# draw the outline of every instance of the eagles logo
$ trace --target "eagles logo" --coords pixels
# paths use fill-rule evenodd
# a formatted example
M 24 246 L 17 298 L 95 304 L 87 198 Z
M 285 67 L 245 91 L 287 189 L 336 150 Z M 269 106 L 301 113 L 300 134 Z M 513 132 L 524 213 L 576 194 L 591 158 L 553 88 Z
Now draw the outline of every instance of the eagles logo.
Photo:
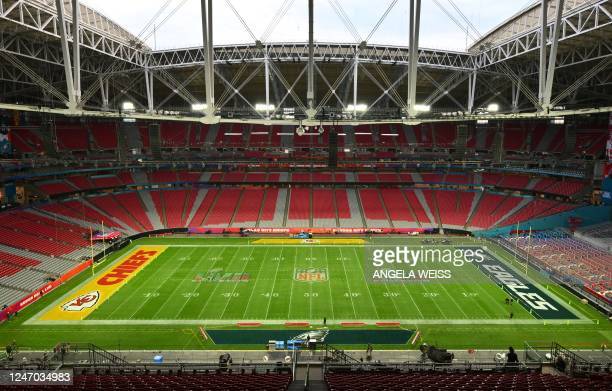
M 79 296 L 73 299 L 62 305 L 62 310 L 67 311 L 80 311 L 84 309 L 93 307 L 98 301 L 100 296 L 99 291 L 96 290 Z
M 295 269 L 294 280 L 298 281 L 309 282 L 323 282 L 328 280 L 328 273 L 326 268 L 307 268 L 305 269 Z

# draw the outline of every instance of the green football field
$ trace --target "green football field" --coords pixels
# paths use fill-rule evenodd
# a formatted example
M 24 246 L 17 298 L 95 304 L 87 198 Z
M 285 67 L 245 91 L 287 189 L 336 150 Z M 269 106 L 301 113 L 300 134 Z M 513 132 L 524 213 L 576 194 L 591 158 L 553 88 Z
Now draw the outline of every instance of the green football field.
M 464 239 L 453 239 L 451 248 L 486 248 L 493 262 L 514 274 L 557 308 L 553 317 L 520 302 L 505 303 L 506 298 L 515 297 L 489 274 L 471 264 L 451 269 L 456 279 L 443 282 L 377 283 L 367 281 L 363 247 L 358 245 L 290 242 L 279 244 L 258 243 L 257 239 L 221 238 L 157 238 L 140 240 L 110 256 L 96 267 L 95 277 L 88 271 L 33 305 L 15 319 L 0 326 L 0 343 L 21 338 L 21 345 L 33 347 L 63 340 L 86 341 L 137 348 L 171 347 L 175 349 L 200 348 L 224 348 L 200 337 L 199 328 L 221 329 L 236 328 L 242 322 L 260 323 L 262 328 L 283 328 L 287 322 L 308 322 L 315 327 L 321 326 L 325 317 L 328 327 L 342 328 L 346 322 L 363 322 L 363 328 L 376 328 L 376 322 L 400 322 L 402 328 L 421 331 L 424 338 L 450 346 L 471 347 L 532 341 L 555 340 L 580 347 L 595 347 L 610 339 L 610 328 L 603 317 L 565 290 L 530 269 L 525 276 L 523 265 L 514 262 L 513 255 L 493 243 Z M 112 270 L 132 252 L 148 245 L 165 245 L 165 249 L 89 314 L 78 320 L 44 320 L 43 314 L 66 303 L 87 284 Z M 421 245 L 421 238 L 403 239 L 411 246 Z M 410 346 L 388 346 L 388 348 L 410 348 Z
M 503 304 L 506 294 L 473 266 L 466 272 L 472 275 L 473 284 L 369 284 L 365 281 L 361 250 L 353 246 L 283 245 L 272 246 L 240 244 L 189 247 L 171 246 L 91 315 L 88 320 L 120 319 L 124 320 L 153 319 L 179 319 L 212 321 L 220 323 L 233 323 L 249 320 L 282 322 L 288 320 L 306 320 L 320 323 L 325 316 L 329 322 L 358 320 L 465 319 L 507 319 L 511 308 Z M 532 318 L 520 305 L 512 306 L 516 318 Z M 307 281 L 308 275 L 318 280 Z

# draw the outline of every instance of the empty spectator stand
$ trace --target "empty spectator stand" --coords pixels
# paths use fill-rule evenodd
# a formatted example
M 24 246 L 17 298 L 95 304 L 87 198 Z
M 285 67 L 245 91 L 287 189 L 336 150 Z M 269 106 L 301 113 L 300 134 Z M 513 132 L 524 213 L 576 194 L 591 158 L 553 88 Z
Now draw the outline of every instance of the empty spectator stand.
M 75 374 L 73 386 L 54 386 L 53 389 L 62 390 L 81 390 L 85 391 L 120 390 L 158 390 L 181 391 L 280 391 L 287 390 L 292 380 L 291 375 L 286 373 L 278 374 L 273 372 L 267 373 L 220 373 L 195 374 L 191 373 L 167 374 L 134 374 L 130 373 L 122 374 Z M 17 389 L 10 386 L 6 389 Z
M 511 235 L 505 238 L 513 248 L 517 247 L 527 254 L 544 269 L 555 274 L 561 279 L 573 284 L 577 281 L 582 285 L 612 303 L 612 255 L 608 252 L 561 231 L 560 230 L 536 232 L 530 236 L 526 234 L 516 235 Z
M 91 138 L 93 142 L 92 149 L 105 150 L 116 150 L 118 145 L 118 140 L 117 133 L 118 131 L 116 123 L 108 122 L 92 122 L 87 124 L 90 130 Z
M 58 150 L 63 151 L 89 151 L 89 134 L 87 129 L 80 124 L 60 123 L 59 122 L 55 124 L 55 132 Z
M 554 390 L 608 390 L 611 380 L 609 374 L 599 378 L 589 379 L 538 373 L 518 372 L 509 373 L 495 372 L 479 372 L 457 373 L 433 372 L 412 372 L 408 373 L 379 371 L 365 372 L 349 371 L 351 372 L 325 373 L 325 379 L 330 391 L 355 391 L 434 390 L 503 390 L 539 391 Z

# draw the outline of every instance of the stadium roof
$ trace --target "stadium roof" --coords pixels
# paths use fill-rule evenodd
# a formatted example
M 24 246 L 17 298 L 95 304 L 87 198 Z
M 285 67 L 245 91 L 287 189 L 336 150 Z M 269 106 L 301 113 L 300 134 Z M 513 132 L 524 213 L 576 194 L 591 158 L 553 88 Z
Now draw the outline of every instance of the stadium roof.
M 214 46 L 214 67 L 207 67 L 204 47 L 180 49 L 152 50 L 143 40 L 90 7 L 80 4 L 80 28 L 78 52 L 73 49 L 73 1 L 18 0 L 13 2 L 0 2 L 0 88 L 4 107 L 20 104 L 22 109 L 37 110 L 42 107 L 73 114 L 87 114 L 92 111 L 119 114 L 123 101 L 132 101 L 141 116 L 190 116 L 201 118 L 204 113 L 191 111 L 193 106 L 207 101 L 207 94 L 214 96 L 215 111 L 206 120 L 218 120 L 213 115 L 232 120 L 240 118 L 261 121 L 306 117 L 328 119 L 330 115 L 355 122 L 370 120 L 400 120 L 417 116 L 417 120 L 471 118 L 476 114 L 487 115 L 486 108 L 492 103 L 498 104 L 502 113 L 513 116 L 550 114 L 558 106 L 568 109 L 607 110 L 612 104 L 610 85 L 612 65 L 612 6 L 608 0 L 566 0 L 559 21 L 561 27 L 557 42 L 554 35 L 558 1 L 550 1 L 547 16 L 548 59 L 556 52 L 554 64 L 543 63 L 552 77 L 540 77 L 541 5 L 536 3 L 514 15 L 475 42 L 467 51 L 419 48 L 415 56 L 411 56 L 410 46 L 375 45 L 368 42 L 312 42 L 312 57 L 306 35 L 303 42 L 267 42 L 255 39 L 249 44 Z M 57 7 L 62 7 L 67 28 L 63 42 Z M 415 104 L 430 106 L 431 112 L 415 112 Z M 213 94 L 206 86 L 206 77 L 215 81 Z M 411 69 L 411 57 L 417 58 L 416 73 Z M 341 2 L 329 1 L 342 11 Z M 343 22 L 350 31 L 349 16 Z M 72 63 L 70 68 L 64 67 L 67 59 Z M 409 89 L 410 80 L 414 80 L 414 89 Z

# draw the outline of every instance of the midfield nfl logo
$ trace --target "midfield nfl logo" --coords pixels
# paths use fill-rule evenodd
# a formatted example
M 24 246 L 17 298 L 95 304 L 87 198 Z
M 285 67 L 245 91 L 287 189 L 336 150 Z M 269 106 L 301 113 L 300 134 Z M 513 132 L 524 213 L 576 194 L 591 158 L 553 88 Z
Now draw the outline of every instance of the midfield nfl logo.
M 308 268 L 306 269 L 295 269 L 294 280 L 298 281 L 309 282 L 323 282 L 328 280 L 328 273 L 326 268 Z

